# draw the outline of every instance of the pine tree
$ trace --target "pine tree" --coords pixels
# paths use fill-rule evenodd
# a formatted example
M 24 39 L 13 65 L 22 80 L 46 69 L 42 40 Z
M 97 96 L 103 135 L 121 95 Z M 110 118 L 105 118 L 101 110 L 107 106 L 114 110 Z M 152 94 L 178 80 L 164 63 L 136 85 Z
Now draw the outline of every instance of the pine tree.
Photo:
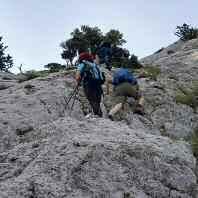
M 3 39 L 2 36 L 0 36 L 0 71 L 7 71 L 11 68 L 13 67 L 13 61 L 12 57 L 8 54 L 5 54 L 5 50 L 7 49 L 7 46 L 4 46 L 4 42 L 3 44 L 2 39 Z

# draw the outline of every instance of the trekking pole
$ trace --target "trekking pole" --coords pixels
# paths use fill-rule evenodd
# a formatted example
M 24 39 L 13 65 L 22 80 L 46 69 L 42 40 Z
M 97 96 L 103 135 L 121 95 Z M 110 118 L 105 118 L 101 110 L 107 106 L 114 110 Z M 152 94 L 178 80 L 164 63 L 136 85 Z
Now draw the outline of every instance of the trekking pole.
M 70 113 L 73 109 L 74 104 L 79 90 L 78 91 L 78 86 L 77 89 L 73 98 L 73 100 L 70 111 Z
M 67 108 L 68 105 L 74 93 L 74 91 L 67 97 L 69 98 L 64 97 L 65 101 L 65 107 Z
M 78 90 L 78 85 L 77 85 L 74 90 L 71 94 L 67 100 L 65 100 L 66 102 L 66 106 L 65 104 L 66 108 L 67 108 L 70 101 L 71 101 L 72 97 L 76 95 L 76 93 Z

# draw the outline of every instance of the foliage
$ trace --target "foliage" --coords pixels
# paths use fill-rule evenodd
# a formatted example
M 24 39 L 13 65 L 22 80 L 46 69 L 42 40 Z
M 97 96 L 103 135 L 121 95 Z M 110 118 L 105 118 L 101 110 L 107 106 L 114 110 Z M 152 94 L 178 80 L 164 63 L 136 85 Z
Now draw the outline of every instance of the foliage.
M 96 51 L 98 46 L 99 46 L 103 39 L 103 36 L 101 30 L 97 27 L 91 27 L 84 25 L 83 25 L 79 28 L 81 29 L 77 28 L 72 32 L 71 33 L 71 38 L 61 43 L 61 47 L 63 48 L 63 53 L 62 51 L 61 57 L 66 60 L 67 59 L 71 60 L 70 61 L 71 66 L 72 64 L 72 60 L 76 55 L 77 51 L 80 53 L 84 51 L 89 51 L 89 50 L 93 53 L 97 52 Z
M 126 42 L 123 38 L 123 34 L 118 31 L 120 30 L 111 30 L 104 35 L 103 34 L 101 30 L 97 27 L 90 27 L 86 25 L 82 25 L 80 28 L 76 28 L 72 33 L 71 31 L 71 38 L 61 43 L 61 47 L 63 48 L 63 53 L 62 51 L 61 57 L 66 60 L 69 59 L 71 64 L 72 64 L 72 59 L 76 56 L 77 50 L 79 53 L 83 52 L 87 52 L 96 53 L 99 48 L 102 44 L 103 43 L 108 42 L 112 47 L 113 45 L 115 49 L 119 46 L 120 46 Z
M 126 49 L 125 49 L 118 47 L 113 47 L 112 50 L 112 58 L 117 57 L 119 57 L 128 58 L 130 55 L 129 51 Z
M 114 67 L 123 67 L 133 69 L 138 69 L 142 68 L 142 66 L 140 62 L 138 61 L 138 57 L 133 54 L 132 55 L 128 57 L 120 56 L 122 57 L 117 56 L 119 57 L 114 57 L 112 61 L 113 68 Z
M 46 65 L 43 67 L 49 69 L 49 71 L 50 73 L 57 72 L 61 70 L 65 69 L 65 66 L 58 63 L 50 63 Z
M 62 59 L 65 59 L 66 61 L 69 60 L 71 65 L 72 65 L 72 61 L 76 54 L 77 49 L 80 48 L 80 41 L 79 41 L 76 39 L 70 39 L 66 41 L 61 43 L 60 45 L 63 49 L 63 52 L 61 54 Z
M 2 38 L 0 35 L 0 71 L 7 71 L 11 68 L 13 67 L 13 61 L 12 57 L 8 54 L 5 54 L 5 50 L 7 49 L 7 46 L 4 46 L 4 43 L 2 42 Z
M 106 33 L 104 37 L 104 41 L 109 43 L 114 46 L 122 46 L 125 42 L 126 44 L 126 40 L 123 39 L 123 34 L 118 30 L 111 29 L 110 31 Z
M 97 48 L 101 43 L 103 39 L 103 35 L 101 31 L 98 27 L 91 27 L 84 25 L 80 27 L 83 32 L 83 37 L 85 41 L 87 44 L 87 49 L 90 49 L 91 52 L 94 53 L 96 52 Z
M 137 69 L 142 67 L 141 63 L 138 61 L 138 57 L 133 54 L 132 54 L 129 60 L 129 67 L 134 68 L 132 69 Z
M 198 29 L 196 28 L 194 28 L 189 25 L 185 23 L 181 26 L 177 26 L 176 29 L 175 35 L 179 37 L 181 40 L 185 41 L 193 39 L 198 38 Z
M 90 52 L 94 54 L 99 52 L 102 47 L 106 47 L 110 48 L 111 54 L 109 58 L 108 56 L 111 66 L 116 67 L 117 67 L 140 68 L 141 66 L 136 55 L 130 55 L 130 52 L 126 49 L 122 48 L 122 45 L 127 42 L 123 38 L 123 34 L 118 30 L 112 29 L 105 34 L 103 34 L 101 30 L 97 27 L 91 27 L 84 25 L 83 24 L 80 28 L 76 28 L 71 34 L 71 38 L 61 43 L 61 46 L 63 49 L 61 56 L 61 57 L 67 61 L 68 59 L 69 61 L 72 66 L 72 61 L 75 56 L 77 55 L 77 50 L 79 53 L 84 52 Z
M 161 71 L 159 67 L 155 66 L 145 66 L 147 67 L 143 67 L 140 72 L 140 76 L 145 78 L 149 78 L 156 81 L 159 74 L 160 76 L 161 72 Z
M 129 51 L 126 49 L 125 49 L 118 47 L 113 47 L 112 50 L 112 56 L 111 58 L 112 66 L 116 67 L 120 67 L 125 65 L 127 64 L 128 66 L 128 62 L 127 62 L 130 55 Z
M 189 106 L 195 110 L 198 106 L 198 82 L 195 82 L 192 88 L 193 89 L 188 90 L 183 88 L 181 89 L 180 87 L 180 91 L 181 92 L 177 93 L 176 98 L 175 98 L 177 103 L 179 103 L 184 104 Z

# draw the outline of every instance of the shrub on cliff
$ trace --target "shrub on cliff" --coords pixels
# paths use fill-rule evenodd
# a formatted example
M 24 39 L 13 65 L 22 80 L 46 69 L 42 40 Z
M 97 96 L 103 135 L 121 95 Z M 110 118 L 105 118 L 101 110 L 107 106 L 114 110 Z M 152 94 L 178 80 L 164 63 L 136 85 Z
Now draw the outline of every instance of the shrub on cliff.
M 198 29 L 191 26 L 185 23 L 181 26 L 177 26 L 175 34 L 177 36 L 182 40 L 185 41 L 193 39 L 198 38 Z

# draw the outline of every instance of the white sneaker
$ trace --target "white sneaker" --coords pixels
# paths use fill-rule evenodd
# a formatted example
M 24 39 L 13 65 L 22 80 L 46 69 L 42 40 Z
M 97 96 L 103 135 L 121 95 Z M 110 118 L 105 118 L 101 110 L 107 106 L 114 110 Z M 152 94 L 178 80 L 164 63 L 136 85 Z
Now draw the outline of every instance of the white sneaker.
M 87 119 L 91 117 L 93 115 L 90 113 L 86 115 L 85 118 L 87 118 Z

